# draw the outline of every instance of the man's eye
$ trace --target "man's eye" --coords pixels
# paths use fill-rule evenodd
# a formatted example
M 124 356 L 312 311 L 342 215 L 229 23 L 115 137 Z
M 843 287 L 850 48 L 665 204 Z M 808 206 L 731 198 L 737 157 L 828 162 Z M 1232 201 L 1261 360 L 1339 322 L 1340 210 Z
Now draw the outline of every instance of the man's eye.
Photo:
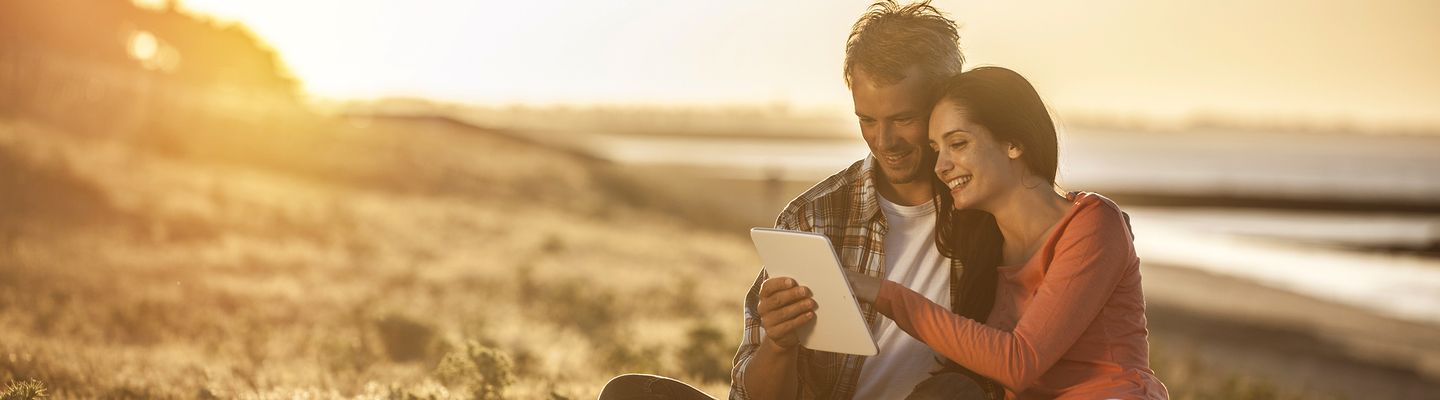
M 895 120 L 896 123 L 900 125 L 907 125 L 913 122 L 915 118 L 911 117 L 907 117 L 905 118 L 900 118 Z

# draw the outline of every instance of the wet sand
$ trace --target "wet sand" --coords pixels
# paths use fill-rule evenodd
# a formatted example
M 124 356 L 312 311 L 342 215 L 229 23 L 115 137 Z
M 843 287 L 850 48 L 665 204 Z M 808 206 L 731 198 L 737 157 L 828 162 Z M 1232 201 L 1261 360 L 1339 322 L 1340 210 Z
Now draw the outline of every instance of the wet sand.
M 1142 271 L 1153 347 L 1166 352 L 1185 352 L 1213 368 L 1226 368 L 1245 375 L 1269 379 L 1282 386 L 1311 388 L 1321 393 L 1345 394 L 1348 398 L 1422 398 L 1440 391 L 1440 327 L 1386 318 L 1363 310 L 1315 299 L 1249 282 L 1173 265 L 1145 264 Z

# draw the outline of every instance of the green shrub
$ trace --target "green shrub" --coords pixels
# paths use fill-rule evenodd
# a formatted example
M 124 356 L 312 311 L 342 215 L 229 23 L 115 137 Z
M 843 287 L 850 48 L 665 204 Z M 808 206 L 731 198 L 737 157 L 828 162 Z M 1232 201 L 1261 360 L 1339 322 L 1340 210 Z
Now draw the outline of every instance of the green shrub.
M 596 345 L 601 358 L 602 364 L 606 370 L 621 373 L 636 372 L 658 374 L 663 374 L 660 361 L 662 354 L 662 350 L 659 346 L 651 345 L 638 345 L 632 346 L 626 341 L 621 340 L 597 341 L 591 341 Z
M 557 325 L 583 334 L 592 340 L 604 342 L 619 340 L 623 336 L 621 331 L 629 315 L 620 304 L 620 299 L 613 290 L 578 280 L 565 280 L 546 285 L 537 286 L 534 290 L 538 300 L 542 305 L 548 319 Z
M 507 355 L 499 350 L 485 346 L 474 340 L 469 340 L 461 347 L 447 354 L 436 367 L 435 374 L 445 385 L 464 387 L 475 399 L 482 400 L 503 399 L 505 389 L 515 381 L 512 364 Z
M 727 341 L 720 329 L 706 323 L 698 323 L 693 325 L 687 334 L 687 344 L 677 355 L 684 371 L 706 382 L 720 382 L 728 380 L 730 376 L 730 365 L 729 361 L 733 350 L 733 344 Z

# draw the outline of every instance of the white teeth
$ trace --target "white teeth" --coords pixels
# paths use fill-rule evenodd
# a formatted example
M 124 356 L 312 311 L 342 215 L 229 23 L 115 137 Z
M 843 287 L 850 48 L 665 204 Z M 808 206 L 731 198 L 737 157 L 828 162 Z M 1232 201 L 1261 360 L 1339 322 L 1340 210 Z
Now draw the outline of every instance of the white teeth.
M 971 180 L 971 176 L 967 176 L 961 177 L 948 181 L 947 184 L 949 188 L 954 189 L 962 185 L 967 184 Z

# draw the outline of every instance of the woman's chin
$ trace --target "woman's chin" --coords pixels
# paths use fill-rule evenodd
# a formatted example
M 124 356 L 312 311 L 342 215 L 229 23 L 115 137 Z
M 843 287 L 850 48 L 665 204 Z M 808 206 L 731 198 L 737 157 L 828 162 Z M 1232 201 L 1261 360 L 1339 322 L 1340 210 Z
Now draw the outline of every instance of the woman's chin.
M 971 193 L 961 193 L 957 190 L 950 193 L 954 210 L 983 210 L 979 200 Z

